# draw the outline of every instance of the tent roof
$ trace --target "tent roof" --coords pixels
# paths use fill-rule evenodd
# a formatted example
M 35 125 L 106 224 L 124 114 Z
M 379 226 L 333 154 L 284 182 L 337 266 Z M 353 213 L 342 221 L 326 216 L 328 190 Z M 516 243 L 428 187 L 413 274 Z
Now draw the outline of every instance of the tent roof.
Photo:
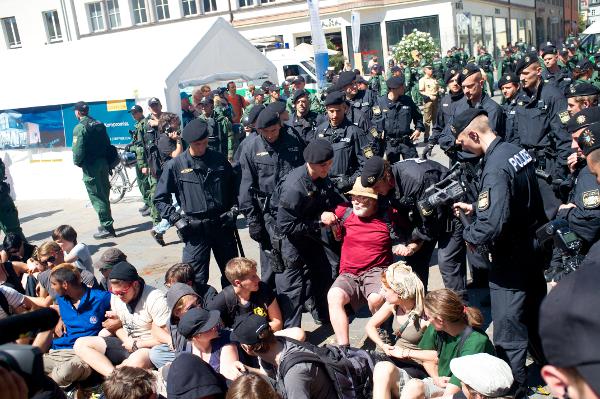
M 179 92 L 175 93 L 175 88 L 239 78 L 252 80 L 265 75 L 276 77 L 276 67 L 221 17 L 167 24 L 86 38 L 77 41 L 50 45 L 33 50 L 23 49 L 12 52 L 8 58 L 9 64 L 4 64 L 0 80 L 4 95 L 0 97 L 0 109 L 8 109 L 73 103 L 80 100 L 95 101 L 157 97 L 167 99 L 167 108 L 178 105 Z
M 600 21 L 597 21 L 592 24 L 583 31 L 582 34 L 593 34 L 600 33 Z

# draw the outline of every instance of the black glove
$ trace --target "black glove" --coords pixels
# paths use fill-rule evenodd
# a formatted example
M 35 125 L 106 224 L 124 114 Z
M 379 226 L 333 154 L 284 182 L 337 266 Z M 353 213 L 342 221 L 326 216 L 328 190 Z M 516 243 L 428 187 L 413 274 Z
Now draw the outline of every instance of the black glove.
M 265 237 L 265 232 L 263 226 L 258 222 L 250 222 L 248 225 L 248 229 L 250 237 L 255 241 L 258 242 L 262 242 Z
M 177 230 L 177 233 L 180 239 L 185 242 L 189 237 L 190 236 L 192 231 L 192 227 L 190 223 L 190 220 L 186 217 L 181 217 L 175 222 L 174 226 L 175 226 Z
M 231 210 L 220 215 L 219 219 L 221 223 L 222 227 L 232 227 L 236 226 L 236 221 L 239 214 L 239 209 L 235 206 L 230 209 Z

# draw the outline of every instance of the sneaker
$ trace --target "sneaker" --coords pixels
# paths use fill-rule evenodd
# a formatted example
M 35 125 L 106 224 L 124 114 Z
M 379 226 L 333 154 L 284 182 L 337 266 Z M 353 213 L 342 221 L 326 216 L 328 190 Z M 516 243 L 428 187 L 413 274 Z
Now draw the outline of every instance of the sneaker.
M 93 234 L 93 238 L 98 239 L 105 239 L 111 237 L 117 237 L 117 236 L 113 226 L 108 227 L 100 226 L 97 233 Z
M 150 216 L 151 212 L 151 211 L 148 207 L 147 209 L 141 212 L 141 215 L 145 217 L 148 216 Z
M 155 241 L 161 246 L 166 246 L 166 244 L 163 238 L 163 234 L 157 232 L 153 230 L 150 231 L 150 232 Z
M 145 204 L 140 208 L 137 210 L 141 213 L 143 213 L 149 209 L 149 206 Z

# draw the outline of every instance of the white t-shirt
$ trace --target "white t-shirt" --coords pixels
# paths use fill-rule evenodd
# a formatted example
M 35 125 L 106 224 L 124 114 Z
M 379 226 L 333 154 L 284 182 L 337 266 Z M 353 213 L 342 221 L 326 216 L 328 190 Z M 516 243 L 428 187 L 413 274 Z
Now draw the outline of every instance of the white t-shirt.
M 68 255 L 77 257 L 77 260 L 74 262 L 77 267 L 82 270 L 87 270 L 93 274 L 93 264 L 91 255 L 88 248 L 86 244 L 82 243 L 77 243 L 73 248 L 68 254 Z
M 8 287 L 9 286 L 0 285 L 0 291 L 6 299 L 11 310 L 12 311 L 23 305 L 25 299 L 24 295 L 20 293 L 12 288 Z M 8 316 L 2 307 L 0 305 L 0 320 L 6 318 Z
M 167 305 L 165 294 L 161 291 L 149 285 L 145 285 L 141 296 L 135 307 L 133 315 L 129 311 L 126 304 L 118 297 L 114 295 L 111 296 L 111 308 L 118 316 L 129 336 L 135 339 L 146 340 L 151 339 L 151 331 L 152 323 L 160 327 L 165 326 L 170 316 L 170 312 Z

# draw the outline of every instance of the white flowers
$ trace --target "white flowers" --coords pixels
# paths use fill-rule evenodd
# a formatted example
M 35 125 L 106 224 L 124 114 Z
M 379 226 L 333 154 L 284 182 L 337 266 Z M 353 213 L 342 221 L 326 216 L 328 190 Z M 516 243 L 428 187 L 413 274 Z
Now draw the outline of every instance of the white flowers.
M 426 59 L 429 63 L 434 58 L 435 54 L 439 52 L 439 48 L 438 48 L 430 34 L 426 32 L 421 32 L 413 28 L 413 32 L 403 37 L 401 41 L 397 45 L 392 47 L 392 51 L 394 58 L 398 61 L 411 62 L 414 60 L 416 53 L 420 54 L 420 60 Z

